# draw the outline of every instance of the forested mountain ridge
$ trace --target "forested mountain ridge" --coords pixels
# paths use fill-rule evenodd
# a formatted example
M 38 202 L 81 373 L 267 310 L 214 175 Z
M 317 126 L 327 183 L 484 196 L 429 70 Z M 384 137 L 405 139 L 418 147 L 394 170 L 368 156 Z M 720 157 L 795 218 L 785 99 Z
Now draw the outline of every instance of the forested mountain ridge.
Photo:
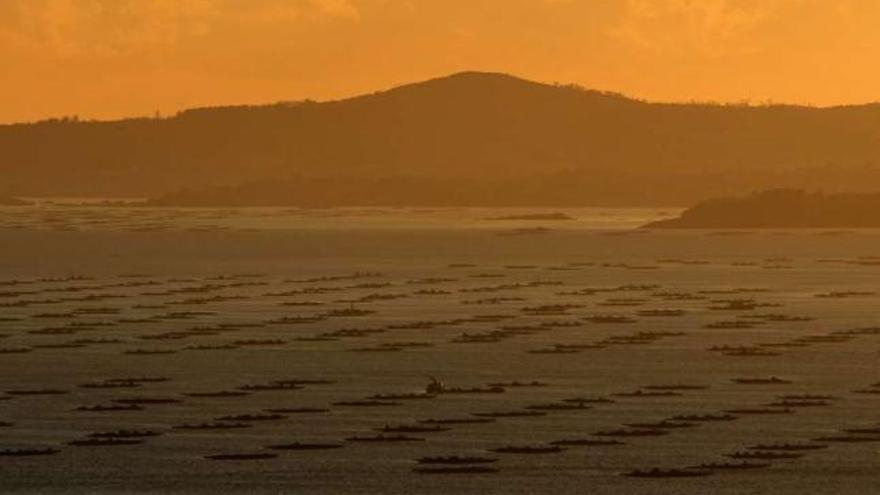
M 837 190 L 880 189 L 880 104 L 813 109 L 800 106 L 741 106 L 647 103 L 615 94 L 532 82 L 501 74 L 467 72 L 343 100 L 195 109 L 167 118 L 92 122 L 65 120 L 0 126 L 0 194 L 23 195 L 157 196 L 185 189 L 252 187 L 260 183 L 320 184 L 332 188 L 336 182 L 355 189 L 360 182 L 407 181 L 440 190 L 453 184 L 476 191 L 468 203 L 478 202 L 483 190 L 495 190 L 496 202 L 516 204 L 523 193 L 535 204 L 563 196 L 579 204 L 686 204 L 709 197 L 768 187 L 824 187 Z

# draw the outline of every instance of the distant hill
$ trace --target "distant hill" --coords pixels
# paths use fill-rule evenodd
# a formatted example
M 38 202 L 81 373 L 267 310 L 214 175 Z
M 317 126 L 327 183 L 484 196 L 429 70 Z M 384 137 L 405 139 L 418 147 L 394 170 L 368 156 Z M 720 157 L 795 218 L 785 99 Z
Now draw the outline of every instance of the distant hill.
M 798 190 L 771 190 L 744 197 L 715 199 L 702 202 L 684 211 L 679 218 L 659 221 L 648 224 L 644 228 L 880 228 L 880 193 L 857 193 L 837 194 L 809 193 Z
M 880 190 L 880 104 L 816 109 L 793 106 L 759 107 L 647 103 L 608 93 L 536 83 L 501 74 L 467 72 L 339 101 L 290 103 L 188 110 L 170 118 L 91 122 L 64 120 L 0 126 L 0 193 L 28 196 L 160 196 L 188 189 L 190 196 L 199 190 L 224 202 L 218 191 L 239 192 L 239 198 L 271 183 L 290 185 L 287 192 L 273 186 L 274 197 L 296 205 L 303 190 L 320 183 L 328 198 L 348 198 L 345 191 L 374 190 L 370 203 L 401 200 L 417 191 L 396 192 L 383 199 L 382 183 L 405 183 L 427 187 L 426 194 L 446 195 L 452 185 L 466 191 L 468 202 L 572 204 L 686 205 L 710 197 L 770 187 L 823 188 L 830 190 Z

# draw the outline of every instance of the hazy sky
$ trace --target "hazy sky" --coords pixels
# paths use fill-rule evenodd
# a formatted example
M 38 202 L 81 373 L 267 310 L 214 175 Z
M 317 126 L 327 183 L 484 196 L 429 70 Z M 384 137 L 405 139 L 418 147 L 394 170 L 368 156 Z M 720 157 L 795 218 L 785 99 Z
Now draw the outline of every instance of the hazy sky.
M 0 0 L 0 122 L 22 121 L 60 115 L 103 118 L 173 112 L 181 108 L 204 105 L 337 98 L 463 70 L 501 71 L 544 82 L 570 82 L 653 100 L 777 101 L 828 104 L 880 101 L 880 0 Z

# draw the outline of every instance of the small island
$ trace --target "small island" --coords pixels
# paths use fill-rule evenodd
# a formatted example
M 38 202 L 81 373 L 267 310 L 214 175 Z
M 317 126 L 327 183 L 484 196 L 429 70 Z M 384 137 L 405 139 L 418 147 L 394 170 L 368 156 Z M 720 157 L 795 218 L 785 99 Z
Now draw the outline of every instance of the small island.
M 27 201 L 13 197 L 5 196 L 0 196 L 0 206 L 27 206 L 32 204 Z
M 515 220 L 522 221 L 563 221 L 574 220 L 574 217 L 560 212 L 552 212 L 550 213 L 538 213 L 491 217 L 485 218 L 485 220 L 498 221 L 511 221 Z
M 715 199 L 704 201 L 686 210 L 677 218 L 652 222 L 640 227 L 648 229 L 691 229 L 714 228 L 747 229 L 762 228 L 880 228 L 880 193 L 841 193 L 827 194 L 820 192 L 812 193 L 795 189 L 776 189 L 756 193 L 743 197 Z

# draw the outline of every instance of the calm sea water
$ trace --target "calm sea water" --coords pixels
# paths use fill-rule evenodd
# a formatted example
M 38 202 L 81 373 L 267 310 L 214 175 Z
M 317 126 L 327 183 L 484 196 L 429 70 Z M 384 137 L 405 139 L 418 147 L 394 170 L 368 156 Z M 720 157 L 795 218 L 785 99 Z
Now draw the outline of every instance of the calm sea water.
M 877 468 L 880 434 L 844 432 L 878 426 L 879 386 L 880 335 L 864 329 L 876 326 L 880 231 L 651 232 L 633 228 L 676 211 L 579 209 L 561 210 L 573 220 L 493 220 L 489 218 L 561 211 L 533 209 L 249 209 L 157 210 L 44 205 L 0 210 L 0 348 L 7 350 L 0 359 L 0 422 L 0 449 L 54 447 L 58 454 L 32 457 L 0 456 L 0 493 L 686 493 L 871 493 L 880 479 Z M 555 454 L 503 454 L 490 451 L 508 445 L 545 445 L 561 439 L 604 438 L 596 433 L 682 416 L 717 415 L 726 409 L 791 408 L 791 414 L 738 414 L 731 421 L 692 421 L 693 427 L 666 429 L 666 435 L 620 438 L 622 445 L 572 447 Z M 606 397 L 612 401 L 574 410 L 549 409 L 543 416 L 497 418 L 493 423 L 450 425 L 450 431 L 409 434 L 424 441 L 351 443 L 347 437 L 376 435 L 384 425 L 410 425 L 429 418 L 466 418 L 476 413 L 517 411 L 578 397 Z M 670 468 L 734 461 L 726 456 L 758 444 L 798 444 L 808 442 L 825 446 L 754 470 L 717 470 L 705 477 L 644 479 L 621 476 L 635 469 Z M 540 381 L 542 387 L 511 387 L 499 394 L 449 394 L 373 407 L 337 405 L 375 395 L 421 393 L 429 375 L 441 377 L 452 387 L 484 387 L 491 383 Z M 416 458 L 443 455 L 487 456 L 495 459 L 496 473 L 444 475 L 415 473 Z M 176 427 L 279 408 L 327 408 L 327 412 L 288 414 L 279 420 L 240 420 L 251 427 L 232 430 L 183 430 Z M 137 446 L 69 446 L 90 434 L 124 429 L 157 431 Z M 188 396 L 292 379 L 329 380 L 295 390 L 250 391 L 245 396 L 212 398 Z M 178 399 L 175 403 L 146 405 L 139 411 L 79 411 L 75 409 L 142 397 Z M 342 448 L 319 451 L 272 451 L 266 446 L 296 441 L 340 443 Z M 169 378 L 131 388 L 84 388 L 110 379 L 147 376 Z M 209 461 L 205 455 L 276 452 L 277 459 L 239 461 Z M 666 396 L 626 396 L 639 389 L 691 385 Z M 779 377 L 788 384 L 736 384 L 735 378 Z M 579 344 L 596 346 L 562 354 L 532 352 Z M 628 323 L 599 323 L 588 318 L 598 315 L 626 316 Z M 745 347 L 744 355 L 708 350 L 714 346 Z M 491 342 L 461 342 L 461 334 L 480 335 Z M 39 395 L 15 394 L 48 389 L 66 393 Z M 860 436 L 863 442 L 814 440 Z M 174 351 L 166 354 L 132 354 L 133 350 Z

